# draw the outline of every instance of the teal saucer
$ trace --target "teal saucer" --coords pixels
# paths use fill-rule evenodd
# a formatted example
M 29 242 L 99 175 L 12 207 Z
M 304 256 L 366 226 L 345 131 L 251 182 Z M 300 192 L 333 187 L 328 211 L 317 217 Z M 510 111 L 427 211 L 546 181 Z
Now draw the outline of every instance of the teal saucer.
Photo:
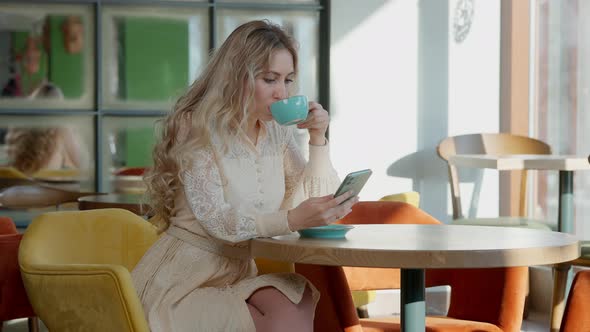
M 351 225 L 335 224 L 330 225 L 297 230 L 301 237 L 308 238 L 336 239 L 340 239 L 344 238 L 347 232 L 355 227 Z

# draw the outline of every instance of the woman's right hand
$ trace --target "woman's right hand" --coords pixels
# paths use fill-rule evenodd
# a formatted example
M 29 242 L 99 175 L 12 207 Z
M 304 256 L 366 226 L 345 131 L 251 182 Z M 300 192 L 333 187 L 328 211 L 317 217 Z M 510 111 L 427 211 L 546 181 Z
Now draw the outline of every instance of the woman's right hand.
M 342 218 L 352 211 L 352 206 L 359 201 L 358 196 L 352 197 L 352 192 L 350 191 L 335 198 L 332 194 L 326 196 L 310 198 L 304 201 L 295 208 L 288 211 L 288 220 L 289 228 L 293 231 L 311 227 L 324 226 L 333 223 Z M 349 197 L 350 199 L 346 201 Z

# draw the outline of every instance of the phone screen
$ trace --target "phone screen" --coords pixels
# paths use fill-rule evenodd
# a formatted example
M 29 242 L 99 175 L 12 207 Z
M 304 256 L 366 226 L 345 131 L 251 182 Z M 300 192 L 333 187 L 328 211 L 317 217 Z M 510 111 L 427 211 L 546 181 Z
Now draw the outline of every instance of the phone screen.
M 353 191 L 353 196 L 358 195 L 372 173 L 372 172 L 370 169 L 368 169 L 357 171 L 348 174 L 342 182 L 340 186 L 335 193 L 333 197 L 337 197 L 349 191 Z

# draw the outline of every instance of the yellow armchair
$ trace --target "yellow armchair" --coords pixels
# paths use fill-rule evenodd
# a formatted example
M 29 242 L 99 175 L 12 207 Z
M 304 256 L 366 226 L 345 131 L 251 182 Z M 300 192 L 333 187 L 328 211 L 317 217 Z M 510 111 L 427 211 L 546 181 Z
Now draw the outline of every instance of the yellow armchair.
M 420 203 L 420 195 L 418 192 L 412 191 L 408 191 L 410 192 L 406 192 L 395 194 L 385 196 L 380 199 L 382 201 L 388 201 L 403 202 L 414 206 L 415 207 L 419 207 Z
M 155 227 L 140 217 L 128 211 L 120 209 L 102 209 L 98 210 L 50 212 L 39 216 L 33 220 L 23 237 L 19 251 L 19 263 L 25 287 L 35 311 L 50 331 L 149 331 L 142 307 L 133 285 L 130 272 L 145 252 L 158 238 Z

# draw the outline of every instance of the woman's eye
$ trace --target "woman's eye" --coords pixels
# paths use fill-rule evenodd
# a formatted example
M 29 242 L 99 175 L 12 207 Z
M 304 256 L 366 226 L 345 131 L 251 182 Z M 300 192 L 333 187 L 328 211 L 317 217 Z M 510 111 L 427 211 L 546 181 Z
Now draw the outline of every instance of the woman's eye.
M 273 83 L 277 80 L 273 79 L 265 78 L 264 79 L 265 82 L 271 84 L 269 83 Z
M 285 82 L 287 84 L 291 84 L 295 81 L 292 79 L 286 79 Z

